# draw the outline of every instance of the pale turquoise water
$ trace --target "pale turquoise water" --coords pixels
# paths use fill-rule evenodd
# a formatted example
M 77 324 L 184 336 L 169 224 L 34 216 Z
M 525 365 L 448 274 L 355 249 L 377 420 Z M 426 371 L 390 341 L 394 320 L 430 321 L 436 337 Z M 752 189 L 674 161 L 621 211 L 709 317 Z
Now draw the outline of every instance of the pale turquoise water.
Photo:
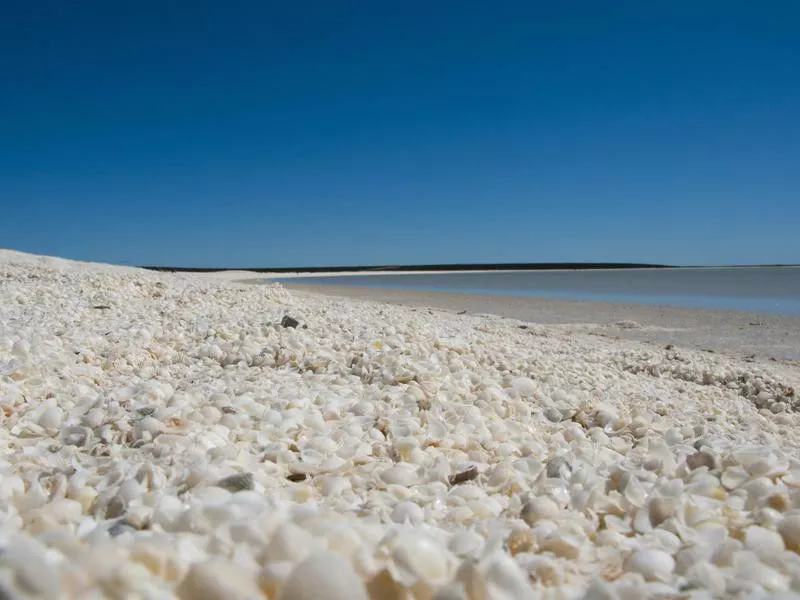
M 371 275 L 353 275 L 282 280 L 288 282 L 338 285 L 390 289 L 431 291 L 508 296 L 528 296 L 544 298 L 663 305 L 693 308 L 726 309 L 783 315 L 800 316 L 800 267 L 749 267 L 743 268 L 645 269 L 576 271 L 521 271 L 509 272 Z

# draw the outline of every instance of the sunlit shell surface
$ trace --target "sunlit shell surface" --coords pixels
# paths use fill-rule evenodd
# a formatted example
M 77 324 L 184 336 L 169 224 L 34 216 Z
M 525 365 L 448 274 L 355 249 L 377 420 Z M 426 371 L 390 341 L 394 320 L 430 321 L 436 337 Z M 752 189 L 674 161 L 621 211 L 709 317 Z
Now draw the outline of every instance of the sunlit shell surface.
M 798 366 L 588 335 L 582 326 L 542 326 L 496 317 L 289 293 L 279 285 L 248 285 L 213 275 L 168 274 L 0 252 L 0 594 L 3 598 L 306 599 L 520 600 L 538 598 L 631 598 L 792 597 L 800 592 L 800 423 L 797 411 Z

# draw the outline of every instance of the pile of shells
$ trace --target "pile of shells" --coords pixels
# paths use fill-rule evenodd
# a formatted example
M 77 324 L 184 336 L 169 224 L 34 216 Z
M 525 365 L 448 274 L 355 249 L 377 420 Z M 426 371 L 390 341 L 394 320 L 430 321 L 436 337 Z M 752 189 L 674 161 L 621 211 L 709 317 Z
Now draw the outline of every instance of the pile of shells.
M 0 252 L 0 596 L 9 598 L 352 599 L 453 599 L 794 597 L 800 590 L 800 423 L 794 398 L 800 371 L 789 364 L 763 364 L 592 336 L 487 316 L 480 317 L 355 301 L 292 295 L 278 285 L 255 286 Z

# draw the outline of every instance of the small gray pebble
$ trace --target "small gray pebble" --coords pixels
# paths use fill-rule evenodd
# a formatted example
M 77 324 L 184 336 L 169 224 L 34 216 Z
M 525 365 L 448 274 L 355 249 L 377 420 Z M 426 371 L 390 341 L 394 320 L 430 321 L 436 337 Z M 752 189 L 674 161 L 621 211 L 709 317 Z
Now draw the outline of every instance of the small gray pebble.
M 89 437 L 90 431 L 88 428 L 79 426 L 70 426 L 62 431 L 61 436 L 62 441 L 65 445 L 70 446 L 83 447 L 86 443 Z
M 222 479 L 216 482 L 216 486 L 227 490 L 231 492 L 250 490 L 254 490 L 254 479 L 253 474 L 248 472 L 229 476 Z
M 106 507 L 105 517 L 109 519 L 118 518 L 125 514 L 127 507 L 127 503 L 123 497 L 115 496 L 110 499 Z
M 571 471 L 571 466 L 564 457 L 556 456 L 547 463 L 546 471 L 548 478 L 560 478 L 562 475 L 568 477 Z
M 557 423 L 561 421 L 563 417 L 562 413 L 555 407 L 548 407 L 544 409 L 543 414 L 546 419 L 554 423 Z
M 284 316 L 280 323 L 282 327 L 287 328 L 295 328 L 299 325 L 299 321 L 287 315 L 288 316 Z

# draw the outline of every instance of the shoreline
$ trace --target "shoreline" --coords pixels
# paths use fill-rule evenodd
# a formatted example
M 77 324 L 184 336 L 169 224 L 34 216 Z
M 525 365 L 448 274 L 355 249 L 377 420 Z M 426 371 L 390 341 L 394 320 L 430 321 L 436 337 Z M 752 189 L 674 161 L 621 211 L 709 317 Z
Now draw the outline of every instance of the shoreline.
M 619 267 L 597 266 L 584 268 L 576 267 L 528 268 L 501 268 L 445 269 L 417 270 L 413 269 L 401 270 L 380 269 L 359 271 L 353 270 L 307 271 L 300 270 L 282 271 L 247 269 L 196 270 L 175 270 L 142 268 L 156 272 L 172 273 L 178 275 L 189 275 L 204 278 L 252 283 L 260 283 L 285 279 L 310 279 L 340 277 L 431 275 L 514 273 L 614 272 L 659 271 L 679 271 L 683 270 L 694 271 L 729 269 L 743 270 L 752 269 L 800 269 L 800 265 L 788 264 L 774 264 L 776 265 L 672 266 L 637 266 Z
M 784 316 L 716 309 L 684 308 L 669 306 L 552 299 L 531 297 L 464 294 L 456 292 L 404 290 L 287 282 L 279 283 L 293 293 L 304 293 L 388 303 L 421 308 L 433 308 L 473 315 L 489 314 L 541 325 L 553 326 L 600 336 L 664 345 L 671 344 L 693 349 L 725 353 L 750 360 L 774 360 L 800 365 L 800 317 Z M 247 280 L 240 283 L 265 283 L 260 281 Z

